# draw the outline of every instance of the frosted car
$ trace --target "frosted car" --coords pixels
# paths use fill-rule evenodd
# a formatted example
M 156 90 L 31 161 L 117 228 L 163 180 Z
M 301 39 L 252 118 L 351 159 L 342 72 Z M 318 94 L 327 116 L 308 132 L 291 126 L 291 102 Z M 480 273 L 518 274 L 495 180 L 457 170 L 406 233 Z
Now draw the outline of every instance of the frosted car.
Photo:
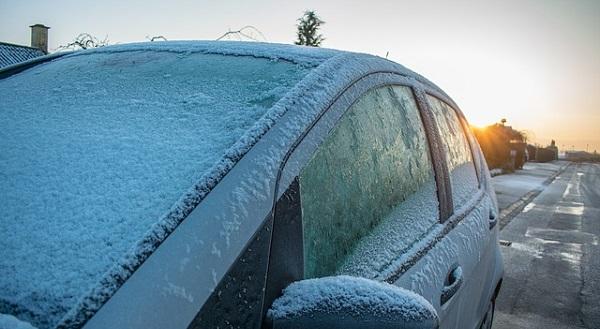
M 448 328 L 467 329 L 490 328 L 503 270 L 498 244 L 497 207 L 484 158 L 457 105 L 436 85 L 398 64 L 375 56 L 331 50 L 272 44 L 224 42 L 157 42 L 114 46 L 41 58 L 0 70 L 0 304 L 0 322 L 6 326 L 49 328 Z

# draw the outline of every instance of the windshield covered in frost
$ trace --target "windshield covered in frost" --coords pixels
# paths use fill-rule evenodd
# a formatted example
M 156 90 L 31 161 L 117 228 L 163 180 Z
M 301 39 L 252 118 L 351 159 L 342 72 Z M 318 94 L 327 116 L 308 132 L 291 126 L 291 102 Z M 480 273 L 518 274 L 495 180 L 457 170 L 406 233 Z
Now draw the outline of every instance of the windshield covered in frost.
M 248 138 L 247 133 L 264 123 L 272 107 L 285 93 L 308 73 L 309 68 L 288 62 L 250 57 L 155 51 L 127 51 L 76 54 L 38 66 L 0 81 L 0 245 L 0 313 L 12 314 L 41 328 L 53 327 L 84 296 L 92 289 L 115 263 L 119 262 L 136 243 L 145 237 L 150 228 L 180 202 L 183 194 L 214 173 L 217 162 Z

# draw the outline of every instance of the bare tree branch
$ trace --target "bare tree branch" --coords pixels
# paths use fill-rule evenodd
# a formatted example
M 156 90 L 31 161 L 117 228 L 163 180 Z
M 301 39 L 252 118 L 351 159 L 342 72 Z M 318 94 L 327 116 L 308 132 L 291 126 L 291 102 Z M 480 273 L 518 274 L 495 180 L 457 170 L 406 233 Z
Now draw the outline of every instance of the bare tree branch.
M 65 45 L 62 45 L 57 48 L 58 50 L 67 49 L 73 50 L 94 48 L 101 47 L 109 45 L 108 37 L 107 36 L 102 40 L 100 40 L 94 36 L 87 33 L 81 33 L 71 42 Z
M 169 41 L 167 39 L 167 38 L 161 35 L 157 36 L 153 36 L 153 37 L 146 36 L 146 40 L 147 39 L 151 42 L 153 42 L 157 40 Z
M 232 31 L 231 30 L 223 34 L 223 35 L 216 39 L 216 41 L 219 41 L 225 38 L 230 38 L 233 36 L 237 36 L 239 41 L 241 39 L 240 35 L 241 36 L 254 41 L 267 41 L 267 39 L 262 32 L 253 26 L 249 25 L 247 25 L 238 30 Z M 262 39 L 263 40 L 259 40 L 255 37 L 248 33 L 248 30 L 251 34 L 253 32 L 258 34 Z

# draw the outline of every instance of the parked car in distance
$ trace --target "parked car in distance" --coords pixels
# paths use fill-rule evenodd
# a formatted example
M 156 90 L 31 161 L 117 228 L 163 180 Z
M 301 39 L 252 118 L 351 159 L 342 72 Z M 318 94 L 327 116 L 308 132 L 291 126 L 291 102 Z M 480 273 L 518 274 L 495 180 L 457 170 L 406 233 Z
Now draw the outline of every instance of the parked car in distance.
M 442 90 L 423 77 L 394 62 L 374 56 L 327 49 L 261 43 L 191 41 L 126 44 L 44 57 L 0 70 L 0 318 L 0 322 L 43 328 L 416 328 L 468 329 L 491 328 L 495 300 L 502 281 L 503 269 L 498 243 L 497 206 L 486 162 L 462 112 Z

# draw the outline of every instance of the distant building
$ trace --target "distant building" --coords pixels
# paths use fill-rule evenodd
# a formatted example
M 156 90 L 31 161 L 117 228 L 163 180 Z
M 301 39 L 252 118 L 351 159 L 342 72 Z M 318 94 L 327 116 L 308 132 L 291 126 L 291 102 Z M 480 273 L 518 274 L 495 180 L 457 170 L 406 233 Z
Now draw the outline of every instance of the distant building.
M 534 160 L 538 162 L 547 162 L 557 160 L 559 152 L 555 142 L 556 141 L 552 140 L 550 145 L 546 147 L 542 148 L 543 147 L 538 147 L 535 151 L 535 157 L 531 159 Z
M 557 160 L 558 158 L 558 146 L 557 148 L 555 140 L 551 140 L 551 144 L 545 148 L 555 153 L 554 154 L 554 160 Z
M 565 155 L 566 160 L 581 162 L 600 162 L 600 154 L 598 154 L 595 150 L 594 153 L 590 153 L 585 151 L 567 151 L 566 150 Z
M 41 24 L 36 24 L 31 26 L 31 46 L 16 45 L 10 43 L 0 42 L 0 68 L 15 64 L 38 57 L 48 54 L 48 27 Z
M 530 144 L 529 143 L 526 147 L 527 153 L 527 161 L 536 161 L 537 151 L 537 146 Z

